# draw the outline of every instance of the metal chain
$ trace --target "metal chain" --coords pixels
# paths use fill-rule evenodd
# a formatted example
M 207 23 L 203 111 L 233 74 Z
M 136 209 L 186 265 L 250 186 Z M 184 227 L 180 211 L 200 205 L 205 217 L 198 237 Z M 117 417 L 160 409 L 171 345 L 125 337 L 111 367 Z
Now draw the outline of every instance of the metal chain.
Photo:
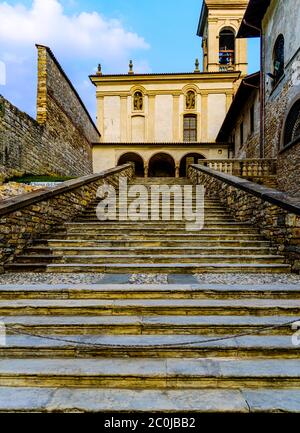
M 254 335 L 260 334 L 271 330 L 278 329 L 283 328 L 281 327 L 291 326 L 295 323 L 300 322 L 300 318 L 297 320 L 290 321 L 279 325 L 267 326 L 263 327 L 251 332 L 247 332 L 229 336 L 202 340 L 178 343 L 167 344 L 163 344 L 139 345 L 128 345 L 106 344 L 97 343 L 93 344 L 87 342 L 81 341 L 77 341 L 69 339 L 62 339 L 55 337 L 51 337 L 49 336 L 36 334 L 18 330 L 14 326 L 8 325 L 6 327 L 6 329 L 15 334 L 48 340 L 68 343 L 81 346 L 85 346 L 91 349 L 101 348 L 132 349 L 143 349 L 159 347 L 162 348 L 169 348 L 194 345 L 205 344 L 215 342 L 219 342 Z

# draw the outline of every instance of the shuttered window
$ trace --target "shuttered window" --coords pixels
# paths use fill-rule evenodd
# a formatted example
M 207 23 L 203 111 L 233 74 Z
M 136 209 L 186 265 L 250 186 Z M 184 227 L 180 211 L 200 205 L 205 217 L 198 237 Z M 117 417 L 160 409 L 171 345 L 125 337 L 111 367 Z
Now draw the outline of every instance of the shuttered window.
M 195 115 L 188 115 L 184 116 L 184 142 L 197 142 L 197 116 Z

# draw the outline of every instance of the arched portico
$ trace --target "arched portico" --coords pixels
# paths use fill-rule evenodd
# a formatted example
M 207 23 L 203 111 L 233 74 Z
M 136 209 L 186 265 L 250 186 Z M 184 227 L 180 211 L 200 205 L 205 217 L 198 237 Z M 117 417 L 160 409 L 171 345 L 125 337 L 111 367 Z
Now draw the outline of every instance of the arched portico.
M 144 177 L 144 161 L 142 157 L 138 154 L 133 152 L 129 152 L 124 154 L 119 158 L 118 164 L 119 166 L 127 163 L 132 162 L 135 164 L 135 176 L 138 177 Z
M 151 157 L 148 167 L 148 173 L 149 177 L 175 177 L 175 175 L 176 167 L 174 158 L 170 155 L 166 153 L 157 153 Z
M 199 159 L 206 159 L 202 154 L 198 153 L 189 153 L 182 157 L 180 164 L 179 173 L 180 177 L 186 177 L 187 175 L 187 169 L 190 164 L 197 164 Z

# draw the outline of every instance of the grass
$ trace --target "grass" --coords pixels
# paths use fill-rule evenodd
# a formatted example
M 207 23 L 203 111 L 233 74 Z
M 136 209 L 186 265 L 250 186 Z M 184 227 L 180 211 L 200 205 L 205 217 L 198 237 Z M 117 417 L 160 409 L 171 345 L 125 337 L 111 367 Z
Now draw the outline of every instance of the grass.
M 25 183 L 38 182 L 64 182 L 75 178 L 73 177 L 58 176 L 42 175 L 37 175 L 27 174 L 20 177 L 16 177 L 9 179 L 9 182 Z

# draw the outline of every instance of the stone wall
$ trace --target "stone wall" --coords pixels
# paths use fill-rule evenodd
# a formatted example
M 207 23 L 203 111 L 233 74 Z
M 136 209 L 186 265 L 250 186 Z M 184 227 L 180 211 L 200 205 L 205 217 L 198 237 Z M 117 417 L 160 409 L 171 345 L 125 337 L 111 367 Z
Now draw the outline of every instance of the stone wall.
M 260 158 L 260 109 L 259 90 L 254 89 L 250 98 L 246 102 L 232 126 L 232 133 L 233 141 L 235 145 L 235 158 L 245 159 L 254 158 Z M 252 106 L 254 106 L 254 130 L 255 131 L 251 132 L 251 114 L 250 116 Z M 241 147 L 240 126 L 242 121 L 243 122 L 244 136 L 244 141 Z
M 285 119 L 289 111 L 291 102 L 300 97 L 300 33 L 296 31 L 300 26 L 299 4 L 293 0 L 272 0 L 262 23 L 263 28 L 265 45 L 264 56 L 265 60 L 263 65 L 265 81 L 265 105 L 264 156 L 270 158 L 279 156 L 278 167 L 278 188 L 291 194 L 300 194 L 300 187 L 299 183 L 300 173 L 300 159 L 299 146 L 295 146 L 286 151 L 282 152 L 283 144 L 283 132 L 285 123 Z M 284 75 L 274 88 L 272 80 L 267 74 L 273 72 L 274 47 L 277 39 L 281 33 L 284 37 Z
M 194 184 L 202 184 L 206 189 L 206 194 L 211 198 L 218 198 L 237 220 L 250 223 L 259 228 L 262 235 L 271 242 L 272 246 L 276 248 L 278 253 L 286 255 L 287 261 L 291 263 L 293 271 L 300 272 L 300 203 L 296 201 L 289 196 L 279 191 L 265 187 L 237 177 L 222 173 L 200 166 L 193 165 L 189 167 L 188 175 Z
M 69 181 L 56 188 L 46 191 L 40 191 L 24 195 L 24 196 L 8 200 L 0 206 L 0 270 L 3 271 L 3 263 L 13 260 L 14 256 L 19 253 L 35 238 L 42 233 L 50 232 L 56 226 L 60 226 L 65 222 L 73 219 L 85 209 L 96 197 L 97 188 L 105 183 L 111 184 L 117 187 L 119 183 L 119 177 L 126 177 L 131 180 L 133 174 L 133 166 L 129 164 L 95 175 L 91 175 L 78 179 Z
M 98 142 L 100 137 L 99 133 L 77 93 L 50 50 L 46 47 L 38 46 L 38 87 L 37 110 L 37 121 L 21 111 L 0 95 L 0 165 L 9 170 L 15 170 L 23 173 L 42 174 L 54 174 L 70 176 L 81 176 L 92 173 L 92 152 L 91 143 Z
M 286 149 L 282 150 L 278 157 L 278 161 L 277 165 L 278 169 L 278 182 L 281 190 L 287 191 L 294 196 L 300 197 L 300 139 L 299 142 Z

